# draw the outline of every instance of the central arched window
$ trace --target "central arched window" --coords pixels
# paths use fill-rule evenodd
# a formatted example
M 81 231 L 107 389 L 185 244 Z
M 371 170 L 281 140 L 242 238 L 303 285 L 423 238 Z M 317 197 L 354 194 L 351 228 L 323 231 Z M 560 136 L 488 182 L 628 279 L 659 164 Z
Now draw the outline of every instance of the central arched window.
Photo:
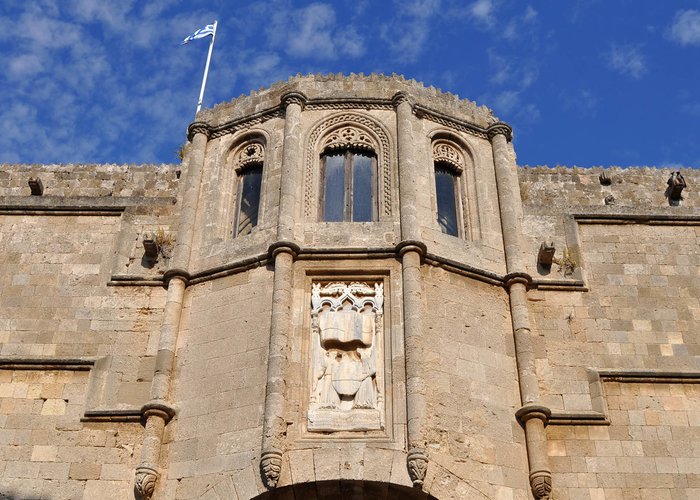
M 321 206 L 322 215 L 321 220 L 331 222 L 347 221 L 358 222 L 368 222 L 377 220 L 377 165 L 376 156 L 370 151 L 355 149 L 331 150 L 322 155 L 321 159 L 322 167 L 322 182 L 323 190 Z

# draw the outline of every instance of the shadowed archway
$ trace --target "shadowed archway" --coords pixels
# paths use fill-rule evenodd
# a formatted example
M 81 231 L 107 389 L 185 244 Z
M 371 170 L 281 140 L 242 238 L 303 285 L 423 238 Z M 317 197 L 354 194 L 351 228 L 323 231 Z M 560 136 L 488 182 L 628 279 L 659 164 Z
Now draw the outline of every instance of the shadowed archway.
M 328 500 L 341 498 L 345 500 L 437 500 L 436 498 L 422 491 L 405 486 L 381 482 L 357 480 L 336 480 L 327 481 L 300 483 L 279 488 L 256 496 L 253 500 Z

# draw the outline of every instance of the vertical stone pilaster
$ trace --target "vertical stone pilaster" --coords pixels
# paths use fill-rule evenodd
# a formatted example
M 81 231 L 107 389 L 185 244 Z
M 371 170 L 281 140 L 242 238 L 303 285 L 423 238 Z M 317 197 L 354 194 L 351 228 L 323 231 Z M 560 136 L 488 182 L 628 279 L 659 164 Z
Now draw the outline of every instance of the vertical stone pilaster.
M 289 346 L 289 331 L 291 327 L 291 313 L 294 257 L 296 252 L 292 247 L 283 244 L 270 250 L 274 258 L 273 305 L 270 330 L 270 344 L 268 356 L 267 377 L 261 459 L 261 474 L 269 489 L 276 487 L 280 471 L 286 431 L 286 421 L 284 416 L 286 383 L 285 376 Z
M 511 315 L 520 393 L 523 406 L 516 412 L 516 416 L 524 426 L 530 472 L 529 476 L 530 484 L 533 494 L 537 500 L 547 499 L 551 498 L 551 471 L 548 464 L 545 427 L 551 413 L 549 409 L 539 404 L 539 389 L 527 302 L 527 286 L 532 279 L 525 271 L 524 259 L 520 242 L 522 226 L 522 205 L 516 167 L 510 153 L 508 142 L 511 137 L 511 128 L 503 123 L 496 123 L 489 128 L 488 132 L 492 145 L 496 176 L 507 273 L 505 284 L 509 294 Z
M 285 120 L 278 224 L 277 237 L 279 242 L 269 249 L 274 261 L 273 295 L 267 373 L 267 378 L 261 458 L 260 464 L 261 474 L 267 487 L 271 489 L 276 487 L 279 478 L 284 448 L 284 437 L 286 433 L 286 422 L 284 417 L 286 384 L 285 379 L 292 319 L 291 315 L 293 276 L 293 262 L 299 247 L 293 243 L 296 208 L 300 186 L 301 132 L 300 118 L 306 98 L 302 93 L 286 93 L 282 98 L 282 103 L 285 109 Z
M 402 261 L 403 301 L 403 311 L 406 365 L 406 389 L 408 449 L 407 464 L 409 475 L 415 486 L 422 486 L 427 471 L 428 459 L 423 429 L 425 414 L 425 381 L 421 370 L 425 359 L 421 342 L 423 306 L 423 290 L 421 272 L 421 260 L 425 252 L 425 247 L 420 241 L 420 230 L 417 205 L 418 193 L 417 171 L 414 146 L 412 105 L 407 95 L 403 93 L 397 93 L 393 98 L 396 109 L 398 148 L 400 216 L 402 243 L 398 246 Z
M 278 227 L 278 241 L 294 241 L 294 229 L 297 198 L 300 188 L 300 181 L 301 175 L 300 162 L 302 154 L 301 147 L 301 129 L 300 118 L 306 98 L 303 94 L 294 92 L 286 94 L 282 97 L 282 103 L 285 109 L 285 118 L 283 152 L 281 172 L 281 180 Z
M 193 137 L 189 156 L 186 183 L 178 225 L 177 238 L 170 269 L 166 272 L 167 288 L 167 295 L 161 327 L 149 402 L 142 409 L 145 426 L 140 462 L 136 470 L 135 479 L 135 493 L 140 499 L 149 500 L 154 493 L 159 475 L 159 462 L 164 428 L 176 413 L 167 401 L 170 388 L 177 340 L 192 248 L 196 214 L 209 129 L 205 123 L 196 122 L 190 125 L 189 132 Z

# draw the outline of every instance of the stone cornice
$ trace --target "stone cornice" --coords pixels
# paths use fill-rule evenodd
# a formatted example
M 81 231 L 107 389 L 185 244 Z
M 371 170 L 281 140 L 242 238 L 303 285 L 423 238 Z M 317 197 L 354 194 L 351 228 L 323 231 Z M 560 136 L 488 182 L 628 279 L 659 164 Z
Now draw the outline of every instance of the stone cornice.
M 408 94 L 402 91 L 397 93 L 392 99 L 351 97 L 345 98 L 307 98 L 299 92 L 291 92 L 283 95 L 279 105 L 217 125 L 211 125 L 201 122 L 193 122 L 188 129 L 188 140 L 192 139 L 196 124 L 198 132 L 205 124 L 209 139 L 215 139 L 259 124 L 274 118 L 283 117 L 286 105 L 290 102 L 297 102 L 301 105 L 303 110 L 346 110 L 350 109 L 367 110 L 393 110 L 401 102 L 407 101 L 412 104 L 413 113 L 420 118 L 425 118 L 439 124 L 459 130 L 484 139 L 488 139 L 488 130 L 483 128 L 468 121 L 453 117 L 417 103 L 414 103 Z
M 488 134 L 487 130 L 469 122 L 450 116 L 440 112 L 418 104 L 413 104 L 413 112 L 417 117 L 430 120 L 441 125 L 449 127 L 475 136 L 484 139 L 488 139 Z

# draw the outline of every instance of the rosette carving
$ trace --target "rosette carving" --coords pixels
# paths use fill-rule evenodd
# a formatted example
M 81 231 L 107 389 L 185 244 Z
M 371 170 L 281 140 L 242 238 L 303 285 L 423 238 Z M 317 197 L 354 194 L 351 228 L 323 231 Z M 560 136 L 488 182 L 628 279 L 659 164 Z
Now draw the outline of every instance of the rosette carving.
M 270 451 L 264 452 L 261 458 L 261 473 L 266 485 L 270 489 L 275 488 L 279 479 L 282 463 L 282 454 L 278 451 Z
M 235 160 L 236 170 L 240 169 L 250 164 L 259 164 L 264 163 L 265 150 L 262 144 L 255 142 L 251 142 L 240 148 L 236 155 Z
M 137 497 L 138 498 L 144 500 L 150 500 L 154 492 L 159 473 L 155 469 L 148 467 L 138 467 L 136 470 L 134 487 Z

